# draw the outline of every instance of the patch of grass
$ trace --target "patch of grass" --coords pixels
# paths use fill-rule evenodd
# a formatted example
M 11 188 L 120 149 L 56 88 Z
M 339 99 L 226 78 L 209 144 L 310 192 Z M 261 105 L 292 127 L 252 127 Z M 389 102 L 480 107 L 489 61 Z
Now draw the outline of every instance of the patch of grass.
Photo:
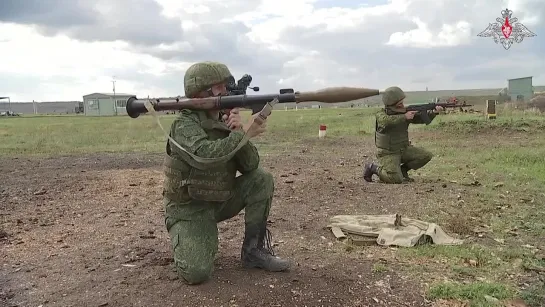
M 472 267 L 469 267 L 459 266 L 456 265 L 452 267 L 452 271 L 464 279 L 467 278 L 472 278 L 472 279 L 478 276 L 479 274 L 477 269 Z
M 63 116 L 25 116 L 0 121 L 0 134 L 3 140 L 0 144 L 0 154 L 7 155 L 40 155 L 71 154 L 105 152 L 163 152 L 166 138 L 152 116 L 144 115 L 133 120 L 127 116 L 107 117 Z M 275 110 L 268 122 L 268 131 L 252 141 L 262 150 L 291 151 L 297 144 L 306 139 L 317 139 L 319 125 L 323 124 L 327 125 L 327 133 L 330 138 L 339 137 L 359 137 L 371 135 L 374 127 L 372 114 L 376 108 L 344 109 L 330 109 L 287 110 Z M 168 130 L 176 115 L 161 115 L 160 119 L 163 127 Z M 248 111 L 243 111 L 242 116 L 246 121 L 252 113 Z
M 496 255 L 487 248 L 482 246 L 476 245 L 462 244 L 464 245 L 456 245 L 452 246 L 442 245 L 422 245 L 411 248 L 401 249 L 400 252 L 404 257 L 424 257 L 428 259 L 435 259 L 439 261 L 443 261 L 454 265 L 466 263 L 469 265 L 476 267 L 498 267 L 501 263 Z
M 487 152 L 481 156 L 481 160 L 488 171 L 497 173 L 512 174 L 512 175 L 518 183 L 528 182 L 530 180 L 538 180 L 545 184 L 545 165 L 544 161 L 545 153 L 545 148 L 536 148 L 530 152 L 527 148 L 506 147 L 501 150 Z
M 24 117 L 14 118 L 8 121 L 0 121 L 0 129 L 3 133 L 3 141 L 0 145 L 0 153 L 7 155 L 38 155 L 69 154 L 101 152 L 125 152 L 136 151 L 159 152 L 164 150 L 164 138 L 159 128 L 155 126 L 150 116 L 134 119 L 127 117 L 100 117 L 66 116 L 61 117 L 53 116 L 43 116 L 41 117 Z M 167 127 L 173 117 L 163 117 L 163 124 Z
M 445 228 L 451 232 L 464 236 L 465 235 L 473 235 L 476 222 L 472 221 L 473 220 L 468 219 L 467 214 L 463 214 L 457 213 L 459 214 L 454 215 L 446 221 Z
M 126 116 L 110 117 L 62 116 L 23 116 L 0 122 L 0 134 L 3 138 L 0 148 L 0 153 L 9 155 L 18 154 L 28 155 L 61 153 L 66 154 L 90 152 L 125 152 L 130 151 L 163 152 L 165 137 L 151 116 L 143 115 L 135 120 Z M 275 110 L 268 122 L 268 131 L 253 141 L 263 148 L 285 150 L 306 139 L 317 139 L 319 125 L 326 124 L 328 138 L 368 138 L 374 135 L 374 114 L 379 108 L 327 108 L 322 109 L 288 110 Z M 481 115 L 463 113 L 438 116 L 430 126 L 411 125 L 411 131 L 431 130 L 441 133 L 448 139 L 454 134 L 459 134 L 465 131 L 473 133 L 481 127 L 493 125 L 502 127 L 506 126 L 526 127 L 528 119 L 535 127 L 545 127 L 544 117 L 536 116 L 530 117 L 516 114 L 493 121 L 487 120 Z M 161 115 L 161 122 L 164 128 L 168 129 L 175 115 Z M 250 115 L 249 110 L 241 113 L 246 121 Z M 509 160 L 507 156 L 503 159 Z
M 373 272 L 378 272 L 376 273 L 384 272 L 388 271 L 388 268 L 383 264 L 379 263 L 375 263 L 372 268 Z
M 543 259 L 539 259 L 533 256 L 533 255 L 531 256 L 526 256 L 522 258 L 522 264 L 521 264 L 524 269 L 532 271 L 536 271 L 545 272 L 545 260 Z
M 427 298 L 432 300 L 443 299 L 450 299 L 467 300 L 470 302 L 470 306 L 475 307 L 479 307 L 490 306 L 491 304 L 487 301 L 486 296 L 490 296 L 499 300 L 510 299 L 515 296 L 516 291 L 505 285 L 497 283 L 474 282 L 467 284 L 449 282 L 433 285 L 427 292 Z
M 538 113 L 531 113 L 520 111 L 507 111 L 499 113 L 497 119 L 488 119 L 481 113 L 457 113 L 437 116 L 431 124 L 427 126 L 420 126 L 429 129 L 440 130 L 446 133 L 466 134 L 483 133 L 498 133 L 504 131 L 526 132 L 540 130 L 545 127 L 545 116 Z
M 531 307 L 541 307 L 545 305 L 545 281 L 538 281 L 527 289 L 523 290 L 520 294 L 520 298 L 524 300 L 527 305 Z
M 542 188 L 545 183 L 545 139 L 542 134 L 545 123 L 545 116 L 523 114 L 514 112 L 495 121 L 488 120 L 481 116 L 468 114 L 438 116 L 439 121 L 419 130 L 413 134 L 416 146 L 422 146 L 436 155 L 429 165 L 417 171 L 421 176 L 444 181 L 446 189 L 459 189 L 459 198 L 452 201 L 452 206 L 443 205 L 437 211 L 432 207 L 428 214 L 441 223 L 450 231 L 465 235 L 471 235 L 471 229 L 478 225 L 487 225 L 491 232 L 487 235 L 495 239 L 513 239 L 515 234 L 521 240 L 537 241 L 545 235 L 544 211 L 545 195 Z M 474 133 L 480 129 L 482 133 Z
M 418 259 L 417 263 L 427 262 L 426 269 L 418 265 L 410 267 L 414 268 L 421 267 L 415 272 L 428 273 L 435 271 L 432 275 L 437 276 L 439 280 L 456 280 L 460 282 L 440 282 L 435 284 L 428 289 L 427 295 L 430 300 L 448 299 L 469 301 L 471 306 L 492 306 L 485 297 L 489 296 L 501 300 L 510 299 L 518 297 L 526 301 L 529 306 L 542 306 L 545 293 L 544 283 L 538 283 L 520 292 L 516 290 L 519 286 L 513 277 L 523 272 L 532 272 L 545 270 L 545 260 L 536 256 L 534 252 L 527 248 L 513 248 L 506 246 L 486 246 L 474 244 L 470 245 L 466 244 L 458 246 L 442 246 L 426 245 L 400 250 L 400 256 L 406 259 Z M 435 263 L 447 265 L 442 269 L 437 267 Z M 536 277 L 527 277 L 532 280 Z
M 534 255 L 530 250 L 521 248 L 519 249 L 506 248 L 501 248 L 497 253 L 500 258 L 504 261 L 508 261 L 506 262 L 512 261 L 518 259 L 536 259 Z
M 435 271 L 435 275 L 448 278 L 465 281 L 472 280 L 487 280 L 499 282 L 514 286 L 513 274 L 519 274 L 522 270 L 531 271 L 537 271 L 545 269 L 545 263 L 542 259 L 538 259 L 533 251 L 527 248 L 513 248 L 508 246 L 494 245 L 490 246 L 477 244 L 466 244 L 455 246 L 423 245 L 399 250 L 399 256 L 417 265 L 412 266 L 412 270 L 429 273 Z M 420 266 L 420 262 L 429 264 L 424 268 Z

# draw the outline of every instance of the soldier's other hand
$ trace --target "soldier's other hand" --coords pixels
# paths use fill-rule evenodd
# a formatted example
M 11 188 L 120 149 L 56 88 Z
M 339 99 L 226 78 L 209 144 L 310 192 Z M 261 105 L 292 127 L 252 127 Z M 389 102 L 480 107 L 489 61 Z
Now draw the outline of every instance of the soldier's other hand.
M 444 110 L 445 109 L 441 106 L 436 106 L 435 108 L 435 112 L 438 113 Z
M 418 111 L 409 111 L 405 113 L 405 115 L 406 119 L 410 120 L 414 118 L 414 117 L 417 112 Z
M 226 119 L 226 123 L 228 127 L 232 130 L 234 130 L 242 127 L 243 126 L 240 114 L 238 108 L 233 108 L 235 109 L 230 110 L 230 112 Z

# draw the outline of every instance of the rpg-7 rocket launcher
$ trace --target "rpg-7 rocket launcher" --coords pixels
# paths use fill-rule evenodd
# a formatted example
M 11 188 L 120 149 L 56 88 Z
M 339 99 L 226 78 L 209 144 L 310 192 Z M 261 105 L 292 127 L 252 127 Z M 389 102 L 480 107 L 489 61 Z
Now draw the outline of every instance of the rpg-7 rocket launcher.
M 155 111 L 170 111 L 186 109 L 197 110 L 210 110 L 214 109 L 218 110 L 238 108 L 244 108 L 251 109 L 253 114 L 261 111 L 267 104 L 271 105 L 277 103 L 293 103 L 310 102 L 333 103 L 344 102 L 361 99 L 381 94 L 382 92 L 377 89 L 360 88 L 350 87 L 328 87 L 316 91 L 300 92 L 296 92 L 292 89 L 281 89 L 279 94 L 249 95 L 244 94 L 201 98 L 180 98 L 160 100 L 137 99 L 134 95 L 127 100 L 126 109 L 128 115 L 132 118 L 136 118 L 140 115 L 148 112 L 145 104 L 149 101 L 152 105 Z

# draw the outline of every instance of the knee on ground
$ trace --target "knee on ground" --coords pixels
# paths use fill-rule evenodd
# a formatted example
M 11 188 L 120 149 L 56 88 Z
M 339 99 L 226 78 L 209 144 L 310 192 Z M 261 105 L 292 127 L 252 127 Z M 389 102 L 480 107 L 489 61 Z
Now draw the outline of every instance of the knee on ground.
M 197 265 L 193 266 L 186 267 L 183 272 L 178 268 L 178 276 L 184 280 L 187 284 L 192 285 L 196 285 L 201 284 L 209 280 L 211 277 L 213 269 L 211 266 Z

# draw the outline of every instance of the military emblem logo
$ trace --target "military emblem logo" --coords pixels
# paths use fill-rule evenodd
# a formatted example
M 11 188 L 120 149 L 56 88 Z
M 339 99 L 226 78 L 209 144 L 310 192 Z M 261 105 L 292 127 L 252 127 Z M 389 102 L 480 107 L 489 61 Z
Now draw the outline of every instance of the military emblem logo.
M 480 37 L 492 37 L 496 44 L 500 43 L 506 51 L 510 48 L 514 42 L 518 43 L 522 42 L 525 37 L 532 37 L 537 35 L 527 29 L 522 23 L 518 22 L 518 18 L 512 16 L 513 11 L 506 9 L 500 12 L 502 17 L 496 18 L 496 23 L 490 23 L 486 29 L 477 35 Z

